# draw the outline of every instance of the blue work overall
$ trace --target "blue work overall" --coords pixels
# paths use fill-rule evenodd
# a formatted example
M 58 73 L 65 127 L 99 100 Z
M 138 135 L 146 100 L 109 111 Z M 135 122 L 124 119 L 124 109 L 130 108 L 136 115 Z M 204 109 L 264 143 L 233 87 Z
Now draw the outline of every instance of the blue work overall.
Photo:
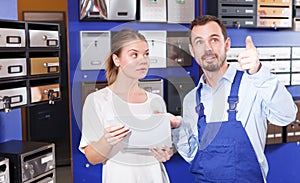
M 195 176 L 195 182 L 234 183 L 262 183 L 264 182 L 261 170 L 254 150 L 247 134 L 241 122 L 236 120 L 236 106 L 238 102 L 238 92 L 241 79 L 244 73 L 238 70 L 231 87 L 230 95 L 228 98 L 229 109 L 228 110 L 228 121 L 214 122 L 207 123 L 204 113 L 204 107 L 202 102 L 201 104 L 201 90 L 202 86 L 201 84 L 197 90 L 196 99 L 197 103 L 196 110 L 199 116 L 198 121 L 198 136 L 199 144 L 198 151 L 191 165 L 191 171 Z

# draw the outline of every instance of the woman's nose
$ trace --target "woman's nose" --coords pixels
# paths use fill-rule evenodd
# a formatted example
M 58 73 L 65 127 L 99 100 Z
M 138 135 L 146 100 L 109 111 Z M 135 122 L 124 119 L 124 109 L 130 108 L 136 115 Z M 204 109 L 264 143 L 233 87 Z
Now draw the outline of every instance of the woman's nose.
M 149 62 L 149 57 L 146 57 L 142 56 L 139 60 L 140 64 L 148 64 Z

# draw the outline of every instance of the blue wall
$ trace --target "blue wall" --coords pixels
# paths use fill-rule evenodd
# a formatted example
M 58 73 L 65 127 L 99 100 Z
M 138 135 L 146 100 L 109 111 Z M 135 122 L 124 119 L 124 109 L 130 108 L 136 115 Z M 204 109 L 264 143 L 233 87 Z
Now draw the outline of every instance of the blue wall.
M 94 166 L 89 165 L 83 154 L 78 151 L 78 146 L 81 134 L 79 127 L 81 123 L 81 103 L 80 83 L 83 81 L 105 80 L 103 71 L 80 71 L 79 65 L 80 61 L 80 47 L 79 32 L 82 30 L 109 30 L 124 23 L 125 22 L 80 22 L 78 11 L 79 10 L 78 3 L 74 3 L 73 0 L 68 0 L 69 20 L 70 62 L 71 93 L 72 103 L 72 145 L 74 182 L 100 182 L 101 178 L 101 165 Z M 266 147 L 266 155 L 269 160 L 270 170 L 268 181 L 274 183 L 296 183 L 300 182 L 300 176 L 297 176 L 297 170 L 300 166 L 299 147 L 298 143 L 289 143 L 278 145 L 271 145 Z M 295 32 L 291 30 L 256 29 L 234 29 L 229 28 L 228 33 L 232 40 L 232 46 L 245 46 L 245 36 L 251 35 L 256 46 L 300 46 L 300 32 Z M 176 154 L 165 164 L 171 179 L 171 183 L 193 182 L 193 177 L 189 172 L 189 166 L 180 156 Z M 149 24 L 137 25 L 133 23 L 131 28 L 144 30 L 148 29 L 159 30 L 176 30 L 179 28 L 175 25 L 155 24 Z M 172 69 L 150 69 L 149 74 L 166 76 L 177 72 Z M 192 76 L 199 77 L 198 73 L 199 69 L 194 62 L 192 67 L 185 68 L 187 72 L 190 72 Z M 299 95 L 300 92 L 298 87 L 289 90 L 295 95 Z M 197 8 L 199 2 L 195 0 Z M 203 0 L 203 8 L 205 5 L 205 0 Z M 199 14 L 198 8 L 195 15 Z
M 4 142 L 13 139 L 21 140 L 22 138 L 22 129 L 21 110 L 19 109 L 13 109 L 12 111 L 8 113 L 0 112 L 0 142 Z M 0 5 L 1 9 L 0 14 L 0 19 L 7 20 L 16 20 L 18 19 L 17 0 L 0 0 Z
M 17 0 L 0 0 L 0 5 L 1 9 L 0 14 L 0 19 L 9 20 L 17 20 L 18 18 L 18 17 Z

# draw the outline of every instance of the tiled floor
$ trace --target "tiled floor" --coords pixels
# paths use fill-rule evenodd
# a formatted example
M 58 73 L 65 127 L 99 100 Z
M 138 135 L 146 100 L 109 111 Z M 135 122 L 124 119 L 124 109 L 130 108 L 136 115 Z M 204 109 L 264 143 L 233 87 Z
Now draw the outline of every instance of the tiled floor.
M 58 166 L 60 167 L 56 167 L 56 183 L 71 183 L 73 182 L 72 175 L 71 167 L 69 166 Z

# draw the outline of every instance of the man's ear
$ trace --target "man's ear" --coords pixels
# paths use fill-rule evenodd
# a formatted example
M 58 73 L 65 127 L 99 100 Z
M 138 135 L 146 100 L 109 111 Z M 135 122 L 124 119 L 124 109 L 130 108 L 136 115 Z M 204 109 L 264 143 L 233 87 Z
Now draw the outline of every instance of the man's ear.
M 231 46 L 231 40 L 228 36 L 225 42 L 225 48 L 226 54 L 228 52 Z
M 118 56 L 115 54 L 113 54 L 112 57 L 112 59 L 116 67 L 119 67 L 120 66 L 120 62 Z
M 189 49 L 190 53 L 192 56 L 193 57 L 194 57 L 194 53 L 193 48 L 191 44 L 189 44 Z

